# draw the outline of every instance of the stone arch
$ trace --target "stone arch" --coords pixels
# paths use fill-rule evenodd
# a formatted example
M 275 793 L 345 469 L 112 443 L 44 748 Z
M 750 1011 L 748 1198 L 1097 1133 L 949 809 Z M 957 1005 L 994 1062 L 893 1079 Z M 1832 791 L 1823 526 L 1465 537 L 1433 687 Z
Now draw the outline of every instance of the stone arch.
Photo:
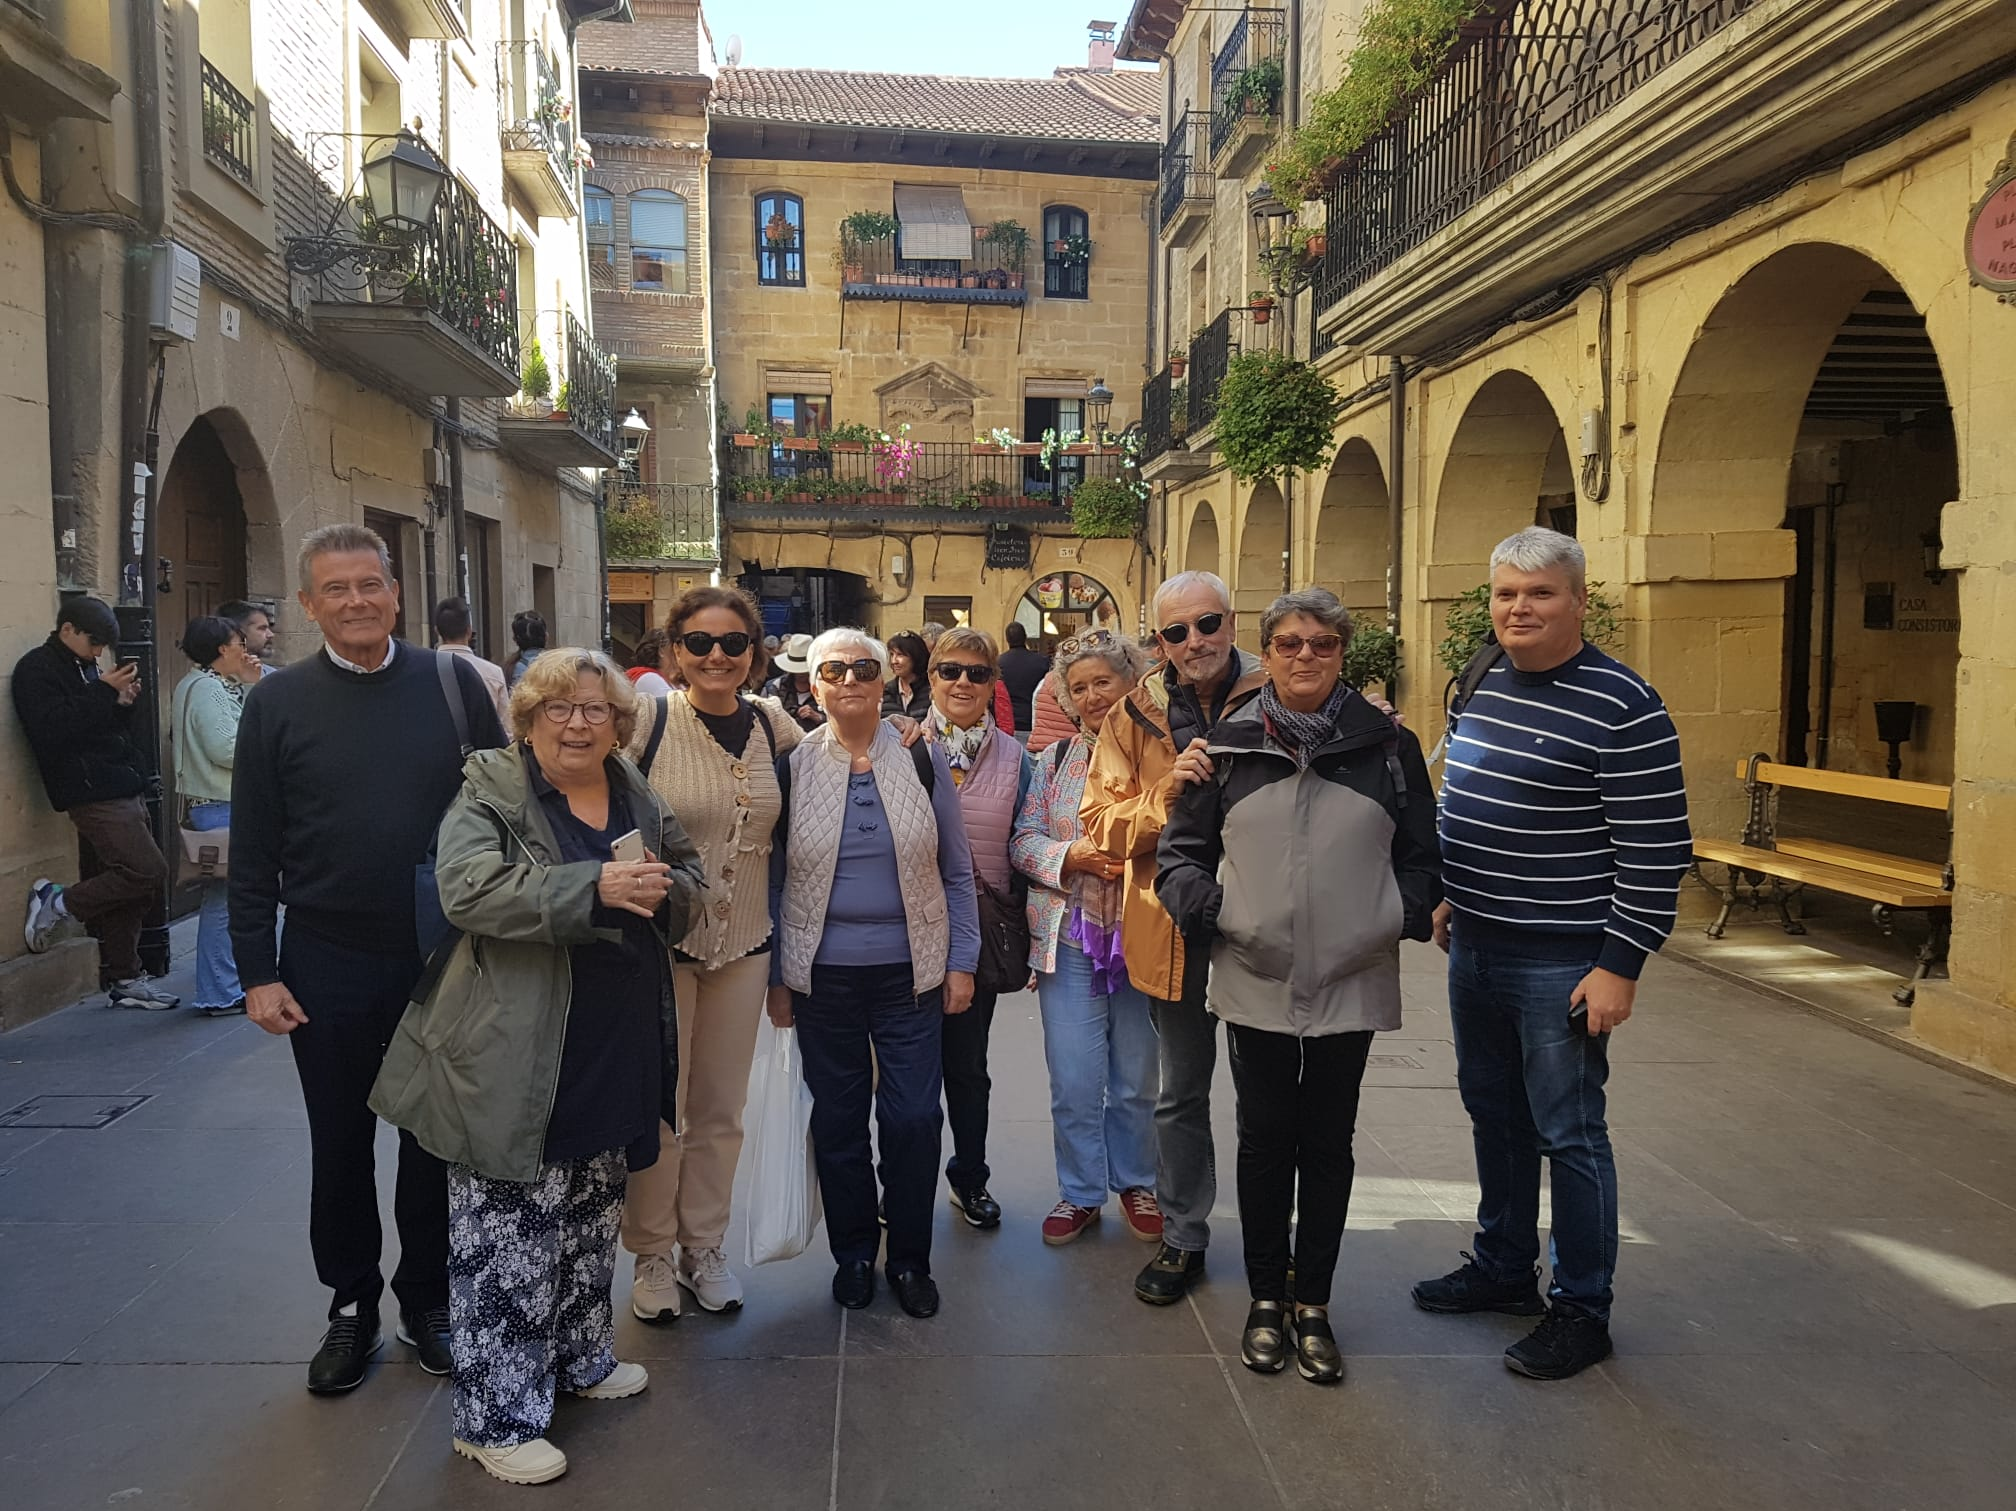
M 1211 502 L 1204 502 L 1197 505 L 1189 521 L 1181 570 L 1190 571 L 1202 570 L 1223 576 L 1222 552 L 1216 512 Z
M 1282 591 L 1282 554 L 1286 532 L 1286 505 L 1280 486 L 1268 480 L 1255 486 L 1247 501 L 1240 530 L 1237 561 L 1232 586 L 1234 607 L 1239 616 L 1240 643 L 1256 648 L 1261 613 Z
M 189 618 L 212 610 L 221 602 L 248 596 L 278 602 L 288 581 L 272 479 L 262 451 L 245 417 L 235 409 L 217 408 L 197 416 L 177 439 L 168 459 L 159 494 L 158 553 L 165 564 L 165 585 L 159 606 L 161 644 L 171 647 Z
M 1486 579 L 1491 550 L 1505 536 L 1537 521 L 1550 488 L 1559 489 L 1565 477 L 1568 500 L 1572 503 L 1574 487 L 1563 426 L 1552 402 L 1533 376 L 1508 368 L 1490 376 L 1471 398 L 1452 436 L 1436 494 L 1430 565 L 1441 569 L 1463 567 L 1478 583 Z
M 1361 622 L 1383 622 L 1389 552 L 1388 527 L 1388 482 L 1379 457 L 1369 442 L 1356 436 L 1342 443 L 1325 480 L 1315 521 L 1312 583 L 1332 589 Z

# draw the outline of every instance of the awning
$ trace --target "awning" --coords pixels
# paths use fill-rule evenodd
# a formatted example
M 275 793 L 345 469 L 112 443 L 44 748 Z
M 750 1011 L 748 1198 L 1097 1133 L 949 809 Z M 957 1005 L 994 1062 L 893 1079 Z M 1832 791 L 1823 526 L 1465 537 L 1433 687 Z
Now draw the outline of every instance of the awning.
M 1024 382 L 1025 397 L 1070 400 L 1083 400 L 1091 386 L 1091 380 L 1084 378 L 1067 379 L 1031 378 Z
M 784 393 L 815 396 L 830 396 L 833 391 L 831 372 L 824 371 L 769 369 L 766 373 L 766 392 L 774 394 Z
M 956 186 L 898 186 L 894 190 L 895 213 L 901 224 L 901 256 L 912 259 L 966 260 L 974 255 L 974 235 L 961 190 Z

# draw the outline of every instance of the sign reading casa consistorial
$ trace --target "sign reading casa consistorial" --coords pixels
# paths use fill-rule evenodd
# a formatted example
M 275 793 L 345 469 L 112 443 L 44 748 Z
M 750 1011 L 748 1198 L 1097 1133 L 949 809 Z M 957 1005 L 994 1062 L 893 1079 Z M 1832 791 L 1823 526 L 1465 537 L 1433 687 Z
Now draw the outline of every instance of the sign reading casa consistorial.
M 2003 303 L 2016 303 L 2016 135 L 2012 139 L 1982 198 L 1978 201 L 1969 222 L 1965 246 L 1970 277 L 1975 284 L 1997 294 Z

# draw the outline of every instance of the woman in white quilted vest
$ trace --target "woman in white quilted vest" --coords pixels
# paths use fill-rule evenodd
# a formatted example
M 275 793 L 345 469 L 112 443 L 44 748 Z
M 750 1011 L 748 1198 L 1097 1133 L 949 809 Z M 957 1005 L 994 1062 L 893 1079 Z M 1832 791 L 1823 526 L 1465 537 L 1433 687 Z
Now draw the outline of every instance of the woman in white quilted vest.
M 832 1294 L 843 1307 L 864 1309 L 875 1296 L 874 1259 L 882 1241 L 877 1222 L 877 1170 L 869 1143 L 869 1105 L 872 1086 L 890 1286 L 903 1310 L 915 1318 L 935 1315 L 940 1297 L 930 1272 L 932 1194 L 941 1139 L 942 1027 L 970 1009 L 979 949 L 973 870 L 952 773 L 939 747 L 921 742 L 908 749 L 879 715 L 889 663 L 882 643 L 858 629 L 831 629 L 816 638 L 808 654 L 813 686 L 827 720 L 776 765 L 784 802 L 769 874 L 775 933 L 768 1007 L 774 1023 L 796 1027 L 812 1104 L 811 1133 L 831 1252 L 837 1265 Z
M 1022 745 L 996 725 L 991 709 L 999 670 L 995 644 L 985 632 L 961 626 L 945 630 L 931 650 L 932 709 L 925 722 L 926 737 L 942 751 L 958 790 L 958 806 L 976 874 L 976 904 L 984 941 L 992 930 L 1007 948 L 984 949 L 971 1010 L 946 1025 L 943 1041 L 944 1099 L 954 1147 L 946 1168 L 952 1203 L 974 1228 L 998 1228 L 1002 1210 L 987 1189 L 990 1172 L 986 1156 L 991 1088 L 987 1052 L 998 994 L 1027 986 L 1026 881 L 1011 866 L 1010 847 L 1014 823 L 1031 784 L 1032 762 Z

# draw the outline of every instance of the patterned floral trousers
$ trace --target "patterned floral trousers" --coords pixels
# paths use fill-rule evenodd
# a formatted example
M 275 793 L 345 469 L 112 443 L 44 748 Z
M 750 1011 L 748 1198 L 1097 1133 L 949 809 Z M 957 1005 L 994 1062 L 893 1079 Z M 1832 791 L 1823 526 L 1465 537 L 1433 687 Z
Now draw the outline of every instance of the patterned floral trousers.
M 615 1368 L 611 1289 L 626 1177 L 625 1151 L 612 1150 L 586 1159 L 548 1165 L 529 1183 L 489 1178 L 459 1164 L 448 1167 L 450 1316 L 454 1360 L 454 1437 L 474 1445 L 505 1448 L 543 1436 L 550 1422 L 556 1387 L 577 1391 L 600 1382 Z

